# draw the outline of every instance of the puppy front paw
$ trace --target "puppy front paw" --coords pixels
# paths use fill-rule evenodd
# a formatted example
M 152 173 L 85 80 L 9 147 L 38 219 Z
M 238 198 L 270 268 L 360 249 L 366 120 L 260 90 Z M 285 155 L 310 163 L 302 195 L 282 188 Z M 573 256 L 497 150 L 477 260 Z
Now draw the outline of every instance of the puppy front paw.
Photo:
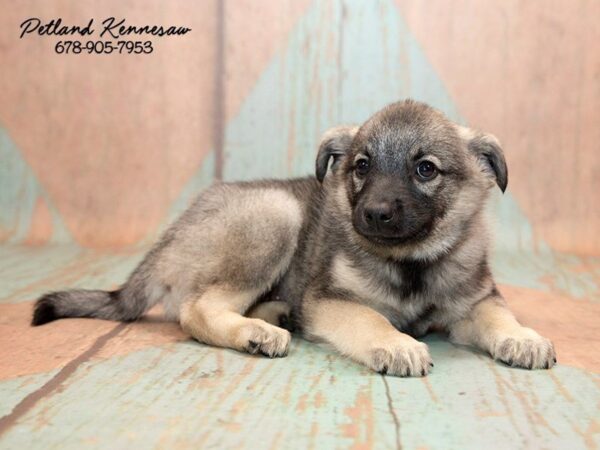
M 408 376 L 424 376 L 428 374 L 433 364 L 426 344 L 415 340 L 407 336 L 406 338 L 398 339 L 394 342 L 381 345 L 375 345 L 369 353 L 367 364 L 370 368 L 382 374 L 386 374 L 405 377 Z
M 265 356 L 272 357 L 282 357 L 287 355 L 291 337 L 290 333 L 286 330 L 279 328 L 257 319 L 256 322 L 253 318 L 252 321 L 242 327 L 239 334 L 239 338 L 241 342 L 241 349 L 246 351 L 251 354 L 255 354 L 259 353 Z
M 533 330 L 525 328 L 516 336 L 507 336 L 497 339 L 493 346 L 492 352 L 492 356 L 495 360 L 499 360 L 513 367 L 518 367 L 528 369 L 548 369 L 554 366 L 557 362 L 554 347 L 551 341 L 541 336 Z

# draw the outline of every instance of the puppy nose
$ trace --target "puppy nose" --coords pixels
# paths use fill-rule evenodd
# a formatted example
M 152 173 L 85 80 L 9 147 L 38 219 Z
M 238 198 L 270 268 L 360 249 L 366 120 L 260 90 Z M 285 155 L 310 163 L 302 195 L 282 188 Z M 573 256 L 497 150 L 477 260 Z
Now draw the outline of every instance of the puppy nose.
M 386 202 L 381 202 L 383 203 L 378 203 L 365 208 L 364 213 L 364 217 L 366 222 L 371 226 L 375 226 L 382 225 L 388 223 L 392 220 L 393 216 L 393 209 L 391 204 Z

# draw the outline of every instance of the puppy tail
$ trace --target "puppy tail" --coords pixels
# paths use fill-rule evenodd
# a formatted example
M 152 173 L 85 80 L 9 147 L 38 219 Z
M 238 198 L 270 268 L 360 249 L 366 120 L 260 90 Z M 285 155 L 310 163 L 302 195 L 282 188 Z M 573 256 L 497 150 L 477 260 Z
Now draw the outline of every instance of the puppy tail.
M 39 298 L 35 305 L 31 325 L 38 326 L 61 318 L 78 317 L 85 317 L 119 321 L 131 321 L 141 317 L 150 305 L 142 296 L 124 296 L 122 290 L 110 291 L 79 289 L 48 293 Z

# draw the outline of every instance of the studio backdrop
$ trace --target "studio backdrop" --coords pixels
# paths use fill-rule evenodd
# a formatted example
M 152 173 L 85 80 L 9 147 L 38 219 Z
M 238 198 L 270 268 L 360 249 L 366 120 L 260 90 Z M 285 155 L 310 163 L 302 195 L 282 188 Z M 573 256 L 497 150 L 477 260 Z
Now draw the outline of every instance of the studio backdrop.
M 535 2 L 421 1 L 197 1 L 87 1 L 16 2 L 2 10 L 0 34 L 0 238 L 3 242 L 38 244 L 67 241 L 94 248 L 130 246 L 150 239 L 182 209 L 196 192 L 213 181 L 312 175 L 319 136 L 328 128 L 340 124 L 359 123 L 386 104 L 408 97 L 430 103 L 459 122 L 494 133 L 502 141 L 509 165 L 509 189 L 499 208 L 501 247 L 510 245 L 588 255 L 600 253 L 599 179 L 600 103 L 599 3 L 562 1 L 540 8 Z M 153 53 L 56 53 L 58 40 L 104 40 L 102 20 L 113 17 L 127 26 L 159 25 L 190 28 L 187 34 L 143 37 L 128 35 L 126 39 L 153 42 Z M 37 30 L 21 36 L 20 23 L 31 17 L 62 19 L 62 25 L 85 26 L 93 16 L 93 37 L 39 35 Z

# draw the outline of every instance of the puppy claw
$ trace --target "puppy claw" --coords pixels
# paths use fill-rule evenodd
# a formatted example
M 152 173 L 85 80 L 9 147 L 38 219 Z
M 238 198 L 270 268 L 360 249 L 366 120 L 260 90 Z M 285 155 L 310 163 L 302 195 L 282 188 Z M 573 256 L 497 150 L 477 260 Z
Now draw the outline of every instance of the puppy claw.
M 394 344 L 379 347 L 372 350 L 367 365 L 378 373 L 405 377 L 408 376 L 426 376 L 433 365 L 426 345 L 411 338 L 409 339 L 404 337 Z
M 270 354 L 262 350 L 260 352 L 261 356 L 262 355 L 266 357 L 272 358 L 271 359 L 275 357 L 275 355 L 274 354 Z
M 258 350 L 259 346 L 258 342 L 250 341 L 248 341 L 248 345 L 246 349 L 250 354 L 255 354 Z
M 271 325 L 263 322 L 262 324 L 254 324 L 244 327 L 241 331 L 242 338 L 246 343 L 241 347 L 250 354 L 260 354 L 271 358 L 287 356 L 291 336 L 289 332 L 280 328 Z
M 529 329 L 524 329 L 524 335 L 517 337 L 505 337 L 499 340 L 494 344 L 492 354 L 494 359 L 499 360 L 512 367 L 518 367 L 528 369 L 550 369 L 556 362 L 555 351 L 552 342 Z

